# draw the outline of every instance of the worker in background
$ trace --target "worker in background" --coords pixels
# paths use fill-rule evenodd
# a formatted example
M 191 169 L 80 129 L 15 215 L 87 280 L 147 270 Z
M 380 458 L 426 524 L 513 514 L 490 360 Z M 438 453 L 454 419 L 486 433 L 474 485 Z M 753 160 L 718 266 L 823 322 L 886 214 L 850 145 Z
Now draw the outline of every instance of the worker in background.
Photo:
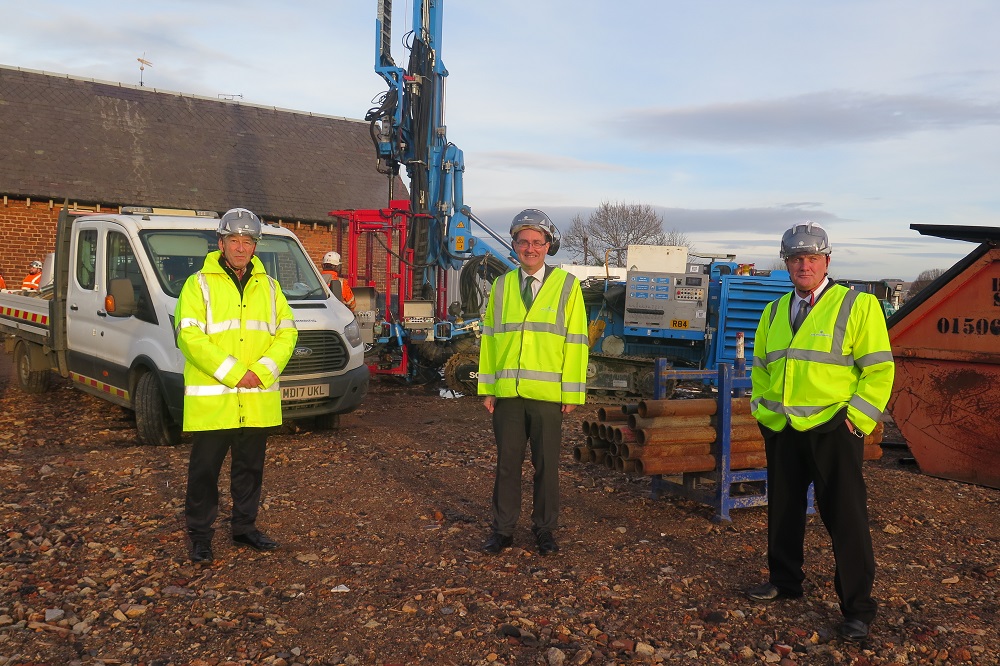
M 492 499 L 492 532 L 482 550 L 495 555 L 511 545 L 521 508 L 521 475 L 526 445 L 530 442 L 531 459 L 534 470 L 532 528 L 540 556 L 551 554 L 559 549 L 552 532 L 557 528 L 559 504 L 558 467 L 563 416 L 585 402 L 588 355 L 587 319 L 579 280 L 564 270 L 545 266 L 544 259 L 558 250 L 558 231 L 544 212 L 531 208 L 516 215 L 509 230 L 520 266 L 493 281 L 483 323 L 477 391 L 491 415 L 497 450 L 496 474 Z
M 22 281 L 22 289 L 25 290 L 39 291 L 41 286 L 42 262 L 35 260 L 29 263 L 29 269 L 27 274 Z
M 766 602 L 803 596 L 804 543 L 808 485 L 813 482 L 818 509 L 832 541 L 835 560 L 835 586 L 844 620 L 837 629 L 842 638 L 852 641 L 866 640 L 878 606 L 872 595 L 875 567 L 867 506 L 867 491 L 862 472 L 864 436 L 874 430 L 889 399 L 895 371 L 883 311 L 874 295 L 850 290 L 827 277 L 831 247 L 826 231 L 815 223 L 794 224 L 782 237 L 780 254 L 790 274 L 795 290 L 768 305 L 763 312 L 754 339 L 751 408 L 764 436 L 768 477 L 768 551 L 769 581 L 746 591 L 751 600 Z
M 2 273 L 2 270 L 0 270 L 0 289 L 7 289 L 6 283 Z
M 322 269 L 322 273 L 327 283 L 334 280 L 339 280 L 341 287 L 340 300 L 354 313 L 356 306 L 355 297 L 351 288 L 346 281 L 340 277 L 341 265 L 341 255 L 335 251 L 329 251 L 323 256 Z
M 231 454 L 230 483 L 232 503 L 231 527 L 232 543 L 266 552 L 280 545 L 259 531 L 256 524 L 261 495 L 268 430 L 282 423 L 281 394 L 278 379 L 294 349 L 297 338 L 294 316 L 278 283 L 268 275 L 254 252 L 263 229 L 259 217 L 245 208 L 235 208 L 223 214 L 218 227 L 218 250 L 207 254 L 202 269 L 189 277 L 181 290 L 175 312 L 178 346 L 185 358 L 183 428 L 193 434 L 188 472 L 185 512 L 187 532 L 191 542 L 191 559 L 195 562 L 212 562 L 213 525 L 219 510 L 218 478 L 227 453 Z

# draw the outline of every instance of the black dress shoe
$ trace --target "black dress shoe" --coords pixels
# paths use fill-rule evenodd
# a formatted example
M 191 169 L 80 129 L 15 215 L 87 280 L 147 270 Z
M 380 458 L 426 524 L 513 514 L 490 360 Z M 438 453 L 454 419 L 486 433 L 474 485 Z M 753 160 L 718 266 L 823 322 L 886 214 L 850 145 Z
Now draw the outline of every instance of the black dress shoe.
M 847 619 L 838 628 L 838 633 L 844 639 L 853 642 L 859 642 L 868 638 L 870 631 L 869 624 L 857 619 Z
M 191 561 L 195 563 L 208 563 L 212 562 L 214 558 L 210 542 L 199 540 L 192 542 Z
M 248 546 L 258 551 L 270 551 L 279 548 L 279 544 L 259 531 L 256 530 L 251 532 L 243 534 L 233 535 L 232 540 L 234 544 Z
M 763 602 L 771 602 L 783 599 L 791 599 L 800 598 L 804 595 L 800 592 L 796 593 L 779 588 L 770 582 L 766 582 L 762 584 L 746 591 L 746 596 L 752 600 Z
M 536 539 L 539 555 L 545 556 L 556 552 L 559 550 L 559 546 L 554 539 L 552 533 L 547 531 L 543 531 L 536 534 Z
M 498 554 L 505 549 L 511 546 L 513 541 L 512 536 L 504 535 L 494 532 L 485 543 L 482 548 L 483 551 L 490 554 Z

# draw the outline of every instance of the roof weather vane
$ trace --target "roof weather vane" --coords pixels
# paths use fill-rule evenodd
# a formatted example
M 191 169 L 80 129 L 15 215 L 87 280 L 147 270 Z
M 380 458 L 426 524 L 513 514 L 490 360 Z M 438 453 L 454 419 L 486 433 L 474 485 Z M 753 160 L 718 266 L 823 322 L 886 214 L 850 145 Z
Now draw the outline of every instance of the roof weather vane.
M 142 57 L 137 58 L 137 60 L 140 64 L 140 86 L 143 86 L 143 73 L 146 65 L 152 67 L 153 63 L 145 59 L 145 51 Z

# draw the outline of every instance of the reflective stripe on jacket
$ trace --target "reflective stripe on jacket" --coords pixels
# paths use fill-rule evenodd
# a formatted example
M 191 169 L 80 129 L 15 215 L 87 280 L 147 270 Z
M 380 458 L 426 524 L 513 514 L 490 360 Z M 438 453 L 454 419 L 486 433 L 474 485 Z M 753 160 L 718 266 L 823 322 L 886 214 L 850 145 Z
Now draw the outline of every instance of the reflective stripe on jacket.
M 519 270 L 510 271 L 493 282 L 484 318 L 479 364 L 478 391 L 479 395 L 493 395 L 499 398 L 520 397 L 543 401 L 577 405 L 584 404 L 586 395 L 586 373 L 588 358 L 587 320 L 579 280 L 562 269 L 547 267 L 545 277 L 528 312 L 521 295 Z
M 281 424 L 281 397 L 278 379 L 293 351 L 297 338 L 293 314 L 277 282 L 268 276 L 258 258 L 252 257 L 251 275 L 241 296 L 237 286 L 219 263 L 220 251 L 207 254 L 202 270 L 189 277 L 181 291 L 175 310 L 175 322 L 178 346 L 185 357 L 183 425 L 185 432 L 250 427 L 267 427 Z M 262 385 L 254 389 L 234 388 L 248 370 L 255 372 Z
M 22 289 L 27 290 L 40 290 L 41 272 L 33 274 L 27 274 L 22 281 Z
M 769 304 L 763 312 L 756 332 L 752 372 L 751 410 L 758 421 L 772 430 L 781 431 L 789 423 L 795 430 L 804 431 L 825 423 L 846 406 L 848 419 L 865 434 L 869 434 L 876 426 L 889 399 L 894 377 L 894 366 L 883 311 L 874 295 L 851 290 L 841 285 L 833 285 L 822 295 L 797 332 L 792 334 L 789 309 L 792 297 L 790 293 Z

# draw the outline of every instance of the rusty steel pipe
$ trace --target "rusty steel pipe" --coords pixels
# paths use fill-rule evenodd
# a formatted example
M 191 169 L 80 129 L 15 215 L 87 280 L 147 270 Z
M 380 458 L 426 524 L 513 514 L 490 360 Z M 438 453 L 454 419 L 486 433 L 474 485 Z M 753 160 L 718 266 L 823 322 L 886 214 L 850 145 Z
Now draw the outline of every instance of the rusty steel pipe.
M 636 430 L 643 429 L 697 427 L 712 425 L 711 421 L 712 417 L 707 415 L 669 416 L 647 417 L 642 417 L 637 414 L 629 415 L 628 426 Z
M 662 443 L 700 443 L 704 442 L 711 443 L 717 440 L 717 435 L 715 427 L 699 427 L 671 429 L 660 428 L 639 430 L 640 435 L 636 441 L 641 444 Z M 730 439 L 734 441 L 741 440 L 762 439 L 759 429 L 756 425 L 742 425 L 731 428 Z
M 668 400 L 644 400 L 639 403 L 639 415 L 643 417 L 706 415 L 714 415 L 717 410 L 717 401 L 714 399 Z M 749 398 L 738 398 L 732 400 L 732 414 L 750 414 Z
M 610 454 L 608 449 L 593 449 L 592 452 L 593 453 L 592 462 L 599 465 L 603 465 L 606 457 Z
M 675 474 L 689 472 L 708 472 L 716 470 L 716 458 L 712 455 L 665 457 L 646 460 L 640 459 L 637 472 L 645 475 L 658 474 Z M 758 469 L 766 466 L 766 457 L 763 451 L 734 454 L 730 456 L 730 469 Z
M 710 445 L 704 444 L 662 445 L 644 446 L 633 443 L 624 445 L 621 455 L 627 459 L 650 459 L 662 457 L 678 457 L 690 455 L 701 455 L 711 453 Z
M 615 469 L 615 458 L 617 457 L 609 452 L 604 458 L 603 462 L 606 468 L 612 471 L 616 470 Z
M 573 453 L 574 460 L 581 462 L 589 462 L 593 461 L 593 450 L 586 446 L 574 446 Z
M 635 442 L 637 438 L 637 434 L 636 431 L 626 426 L 621 426 L 612 428 L 613 434 L 613 441 L 618 444 L 625 442 Z
M 598 409 L 598 420 L 601 422 L 618 422 L 627 421 L 627 415 L 620 409 L 615 410 L 610 408 L 602 407 Z
M 589 436 L 587 438 L 587 446 L 593 449 L 605 449 L 609 447 L 611 443 L 606 440 L 597 437 Z
M 678 444 L 693 443 L 712 443 L 716 438 L 716 430 L 708 425 L 699 427 L 692 427 L 672 429 L 659 428 L 638 430 L 637 443 L 644 445 L 663 443 L 667 444 L 674 443 Z
M 643 475 L 662 474 L 677 474 L 691 472 L 707 472 L 715 469 L 715 458 L 709 454 L 687 456 L 667 457 L 645 460 L 638 459 L 636 472 Z
M 764 441 L 761 436 L 756 439 L 736 440 L 730 442 L 730 453 L 742 453 L 754 451 L 764 451 Z M 718 442 L 712 444 L 712 452 L 715 453 L 720 446 Z
M 628 415 L 633 414 L 638 412 L 639 407 L 639 403 L 626 403 L 621 406 L 621 410 L 624 414 Z
M 740 425 L 751 425 L 756 426 L 758 422 L 752 414 L 748 413 L 744 414 L 733 414 L 731 417 L 731 425 L 735 426 Z M 716 426 L 718 422 L 718 415 L 714 415 L 710 417 L 713 426 Z
M 626 473 L 634 473 L 638 467 L 638 461 L 634 460 L 627 460 L 619 456 L 615 457 L 615 471 Z

